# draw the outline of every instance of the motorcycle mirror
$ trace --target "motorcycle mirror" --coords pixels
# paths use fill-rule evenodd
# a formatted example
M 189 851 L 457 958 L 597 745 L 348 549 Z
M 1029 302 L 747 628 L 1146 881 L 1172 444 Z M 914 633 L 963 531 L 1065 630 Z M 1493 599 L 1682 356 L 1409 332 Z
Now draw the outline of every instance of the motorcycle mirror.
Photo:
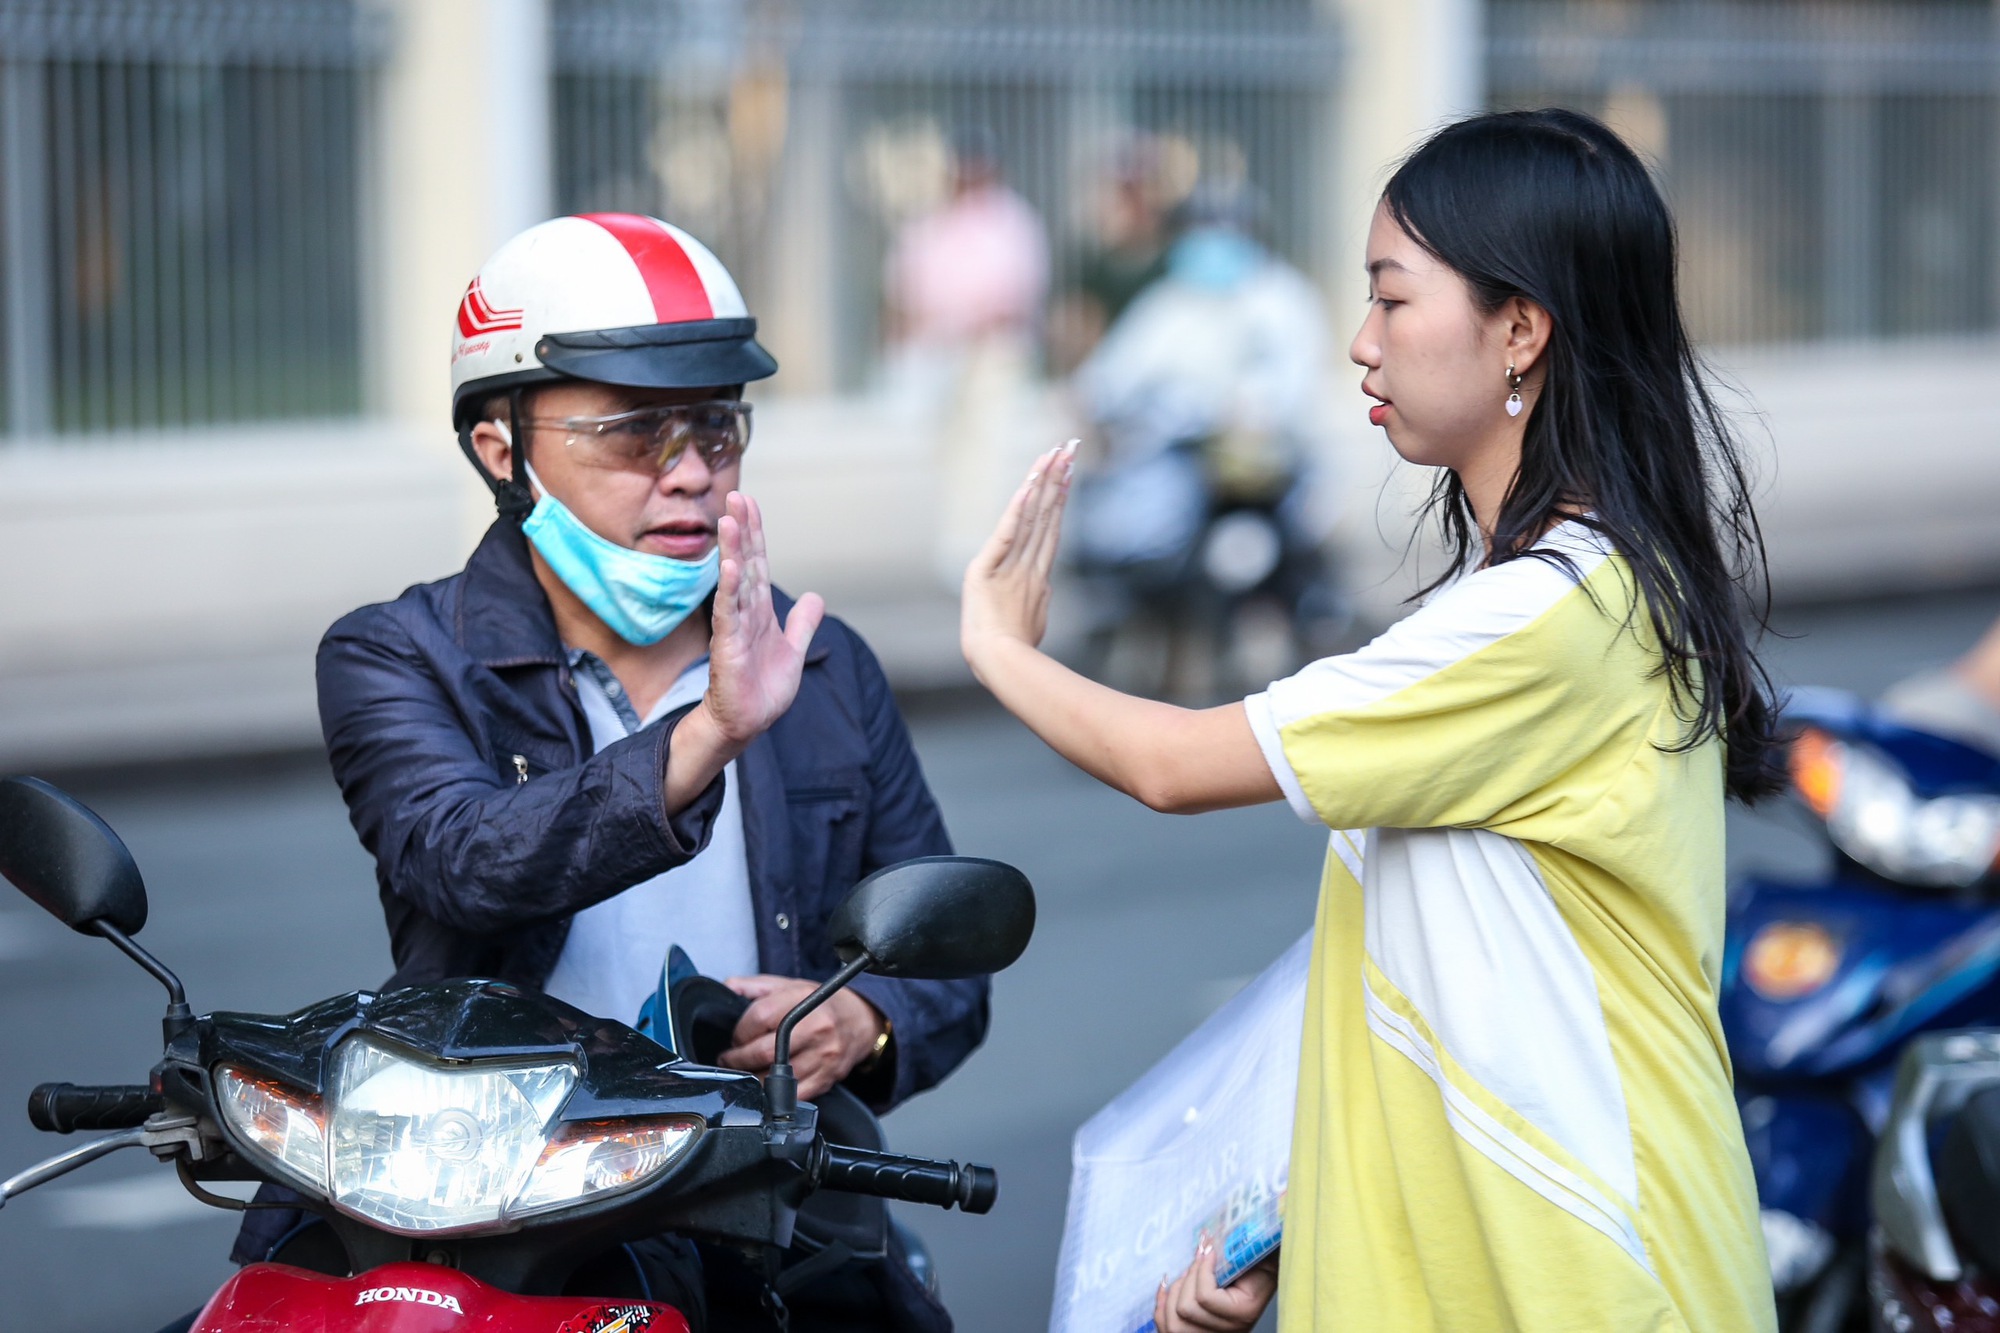
M 41 779 L 21 776 L 0 779 L 0 875 L 74 931 L 105 937 L 157 979 L 168 990 L 169 1002 L 162 1029 L 169 1042 L 194 1021 L 180 980 L 132 938 L 146 924 L 148 906 L 144 882 L 127 846 L 99 816 L 73 797 Z
M 837 955 L 849 964 L 865 954 L 866 970 L 880 975 L 924 980 L 950 980 L 997 972 L 1020 958 L 1032 936 L 1037 908 L 1030 883 L 1018 869 L 998 861 L 966 857 L 928 857 L 901 862 L 882 869 L 861 882 L 831 918 L 829 929 Z
M 98 923 L 107 923 L 126 935 L 136 934 L 146 923 L 148 906 L 142 877 L 128 849 L 103 820 L 79 801 L 49 783 L 31 776 L 0 779 L 0 873 L 23 893 L 75 931 L 96 934 Z
M 1012 965 L 1026 948 L 1034 927 L 1035 903 L 1031 884 L 1020 871 L 1001 862 L 977 858 L 941 856 L 905 860 L 878 871 L 859 883 L 830 920 L 829 932 L 842 969 L 786 1014 L 774 1034 L 774 1061 L 765 1079 L 767 1115 L 775 1122 L 790 1122 L 796 1109 L 796 1081 L 789 1059 L 791 1032 L 799 1021 L 864 971 L 911 979 L 948 980 L 987 974 Z

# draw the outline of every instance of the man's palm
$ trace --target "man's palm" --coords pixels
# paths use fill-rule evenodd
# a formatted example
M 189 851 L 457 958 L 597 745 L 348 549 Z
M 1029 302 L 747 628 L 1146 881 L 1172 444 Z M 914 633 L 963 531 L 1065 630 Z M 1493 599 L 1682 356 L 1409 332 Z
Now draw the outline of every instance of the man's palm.
M 751 498 L 735 492 L 727 499 L 727 513 L 719 525 L 721 564 L 713 621 L 708 708 L 727 739 L 744 745 L 781 717 L 796 696 L 807 650 L 825 611 L 817 594 L 805 594 L 795 604 L 785 625 L 779 625 L 773 604 L 760 509 Z

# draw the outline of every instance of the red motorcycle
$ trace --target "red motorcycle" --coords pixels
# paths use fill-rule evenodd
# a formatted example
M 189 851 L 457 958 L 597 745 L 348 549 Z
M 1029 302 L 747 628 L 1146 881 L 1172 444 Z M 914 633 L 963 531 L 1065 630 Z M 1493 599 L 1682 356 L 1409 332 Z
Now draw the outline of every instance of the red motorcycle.
M 786 1327 L 777 1257 L 792 1243 L 801 1207 L 819 1190 L 987 1212 L 998 1194 L 991 1168 L 907 1157 L 832 1140 L 818 1106 L 800 1102 L 788 1052 L 795 1023 L 863 972 L 943 980 L 1001 970 L 1020 957 L 1034 928 L 1034 896 L 1025 876 L 1001 863 L 970 858 L 928 857 L 883 869 L 859 884 L 829 925 L 844 966 L 782 1022 L 767 1078 L 697 1064 L 629 1028 L 499 981 L 474 980 L 336 997 L 284 1016 L 191 1012 L 177 977 L 133 940 L 148 914 L 143 881 L 124 843 L 88 808 L 37 778 L 0 779 L 0 874 L 74 930 L 107 938 L 166 986 L 165 1052 L 145 1085 L 97 1088 L 45 1083 L 30 1098 L 31 1121 L 48 1131 L 116 1130 L 0 1182 L 0 1203 L 112 1152 L 137 1146 L 172 1166 L 193 1196 L 221 1208 L 247 1207 L 207 1188 L 217 1180 L 281 1184 L 327 1221 L 314 1244 L 238 1270 L 195 1316 L 192 1333 L 687 1333 L 686 1316 L 602 1259 L 625 1243 L 668 1232 L 738 1248 L 766 1274 L 766 1303 L 776 1326 Z

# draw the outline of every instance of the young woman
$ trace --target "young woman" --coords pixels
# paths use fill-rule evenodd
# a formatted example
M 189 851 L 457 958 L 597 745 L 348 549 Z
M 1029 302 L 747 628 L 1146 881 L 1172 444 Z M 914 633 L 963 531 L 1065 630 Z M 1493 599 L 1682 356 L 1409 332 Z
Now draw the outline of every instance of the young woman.
M 1075 675 L 1038 651 L 1071 459 L 1060 449 L 1040 461 L 965 579 L 962 647 L 979 680 L 1052 747 L 1098 778 L 1161 811 L 1193 812 L 1279 800 L 1333 831 L 1320 893 L 1279 1287 L 1283 1330 L 1741 1330 L 1775 1323 L 1753 1187 L 1716 1008 L 1723 935 L 1723 802 L 1774 786 L 1770 689 L 1747 640 L 1745 581 L 1762 557 L 1735 444 L 1699 380 L 1677 305 L 1672 221 L 1641 162 L 1614 134 L 1587 116 L 1545 111 L 1475 117 L 1441 130 L 1403 164 L 1386 188 L 1367 239 L 1372 306 L 1351 348 L 1376 423 L 1405 460 L 1440 470 L 1431 502 L 1454 562 L 1417 611 L 1359 652 L 1319 661 L 1240 704 L 1196 712 L 1122 695 Z M 1272 1294 L 1269 1274 L 1218 1290 L 1208 1248 L 1159 1295 L 1164 1331 L 1249 1328 Z

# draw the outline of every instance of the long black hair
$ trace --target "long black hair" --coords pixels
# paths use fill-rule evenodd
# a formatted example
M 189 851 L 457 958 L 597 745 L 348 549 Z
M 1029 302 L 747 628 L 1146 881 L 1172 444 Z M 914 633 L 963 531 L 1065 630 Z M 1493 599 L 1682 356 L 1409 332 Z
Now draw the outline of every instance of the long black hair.
M 1724 744 L 1729 794 L 1750 801 L 1779 787 L 1773 690 L 1752 646 L 1752 628 L 1765 622 L 1764 553 L 1740 446 L 1713 400 L 1686 334 L 1676 288 L 1675 234 L 1669 211 L 1640 159 L 1615 133 L 1594 118 L 1564 109 L 1473 116 L 1436 132 L 1399 167 L 1383 192 L 1388 213 L 1413 240 L 1468 283 L 1476 303 L 1489 313 L 1516 296 L 1535 302 L 1552 316 L 1543 384 L 1526 426 L 1519 472 L 1503 501 L 1488 550 L 1493 564 L 1523 556 L 1554 523 L 1571 519 L 1600 532 L 1630 564 L 1686 728 L 1679 749 L 1716 737 Z M 1442 529 L 1451 563 L 1440 584 L 1479 555 L 1472 509 L 1456 474 L 1444 469 L 1425 508 Z

